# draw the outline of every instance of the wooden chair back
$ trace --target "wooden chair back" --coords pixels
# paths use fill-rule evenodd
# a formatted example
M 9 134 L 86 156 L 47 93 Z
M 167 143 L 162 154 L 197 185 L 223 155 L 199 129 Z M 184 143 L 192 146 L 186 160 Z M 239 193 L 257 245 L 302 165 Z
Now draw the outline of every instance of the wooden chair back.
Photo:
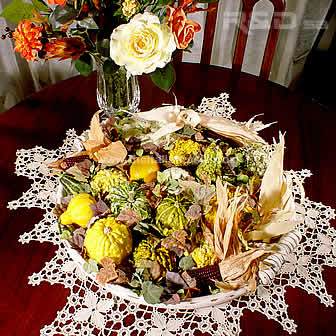
M 269 77 L 278 40 L 280 27 L 286 6 L 285 0 L 268 0 L 273 4 L 274 10 L 267 40 L 260 73 L 260 77 L 267 80 Z M 242 13 L 240 21 L 238 35 L 237 37 L 232 67 L 234 72 L 239 72 L 241 71 L 245 53 L 252 15 L 255 5 L 261 0 L 242 0 Z M 209 4 L 211 10 L 207 13 L 201 59 L 201 63 L 206 64 L 210 64 L 215 30 L 218 7 L 217 3 Z

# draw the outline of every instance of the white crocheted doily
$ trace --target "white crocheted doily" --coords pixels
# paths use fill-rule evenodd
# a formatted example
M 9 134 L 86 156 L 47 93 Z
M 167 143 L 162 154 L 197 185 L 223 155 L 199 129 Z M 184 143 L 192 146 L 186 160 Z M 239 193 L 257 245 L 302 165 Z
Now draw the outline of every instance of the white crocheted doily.
M 57 178 L 51 175 L 47 164 L 75 151 L 75 139 L 79 137 L 74 130 L 69 130 L 62 146 L 55 150 L 47 150 L 41 147 L 17 151 L 16 174 L 27 177 L 32 180 L 32 187 L 17 200 L 9 203 L 9 209 L 38 207 L 45 210 L 44 218 L 28 233 L 24 233 L 19 240 L 23 244 L 32 241 L 49 242 L 59 247 L 56 254 L 39 273 L 35 273 L 29 277 L 29 284 L 37 285 L 44 281 L 61 284 L 70 289 L 70 294 L 63 309 L 57 313 L 56 319 L 49 325 L 41 328 L 41 336 L 57 335 L 88 336 L 94 335 L 101 336 L 106 335 L 115 336 L 138 335 L 193 336 L 195 330 L 215 336 L 232 336 L 240 334 L 240 318 L 245 310 L 258 311 L 281 324 L 284 330 L 290 333 L 295 332 L 296 326 L 293 320 L 288 317 L 285 297 L 286 287 L 297 287 L 317 296 L 325 306 L 332 306 L 334 301 L 327 292 L 322 276 L 323 265 L 336 267 L 336 230 L 330 227 L 329 220 L 335 218 L 335 211 L 327 206 L 301 197 L 302 191 L 298 187 L 311 173 L 306 170 L 289 172 L 298 182 L 294 191 L 298 205 L 297 212 L 302 215 L 302 222 L 297 229 L 302 235 L 301 243 L 289 254 L 284 254 L 285 261 L 280 271 L 269 285 L 259 285 L 255 295 L 243 296 L 226 304 L 197 309 L 164 308 L 134 303 L 115 295 L 100 285 L 76 262 L 72 259 L 66 244 L 59 238 L 57 219 L 52 212 L 56 199 Z M 204 99 L 198 109 L 199 112 L 230 117 L 235 111 L 229 102 L 227 93 L 216 98 Z

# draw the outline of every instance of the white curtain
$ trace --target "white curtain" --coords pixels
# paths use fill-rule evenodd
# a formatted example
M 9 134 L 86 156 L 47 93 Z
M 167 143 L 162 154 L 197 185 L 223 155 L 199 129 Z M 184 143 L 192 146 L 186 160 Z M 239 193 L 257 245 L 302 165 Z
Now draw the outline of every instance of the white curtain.
M 288 86 L 298 75 L 302 70 L 307 56 L 315 40 L 332 0 L 287 0 L 286 10 L 291 14 L 286 16 L 285 23 L 289 25 L 288 29 L 281 30 L 276 54 L 274 60 L 270 79 L 282 85 Z M 27 62 L 14 53 L 11 39 L 0 40 L 0 112 L 7 109 L 31 93 L 40 89 L 45 86 L 78 74 L 69 61 Z M 218 66 L 231 67 L 239 19 L 238 15 L 234 25 L 232 13 L 240 13 L 241 0 L 219 0 L 219 7 L 211 63 Z M 243 71 L 253 74 L 258 75 L 259 73 L 267 37 L 267 29 L 259 29 L 258 24 L 258 13 L 266 13 L 266 22 L 270 22 L 274 8 L 268 0 L 262 0 L 256 6 L 253 17 L 244 60 Z M 196 63 L 200 61 L 203 37 L 202 31 L 196 37 L 192 52 L 184 54 L 183 61 Z M 204 25 L 206 12 L 193 14 L 195 20 Z M 10 24 L 0 17 L 0 29 Z M 3 6 L 11 0 L 0 0 L 0 12 Z
M 273 64 L 270 80 L 285 86 L 289 86 L 302 70 L 307 56 L 312 47 L 331 4 L 332 0 L 287 0 L 286 3 L 285 27 L 281 31 Z M 240 13 L 241 9 L 241 1 L 237 0 L 220 0 L 219 4 L 215 34 L 211 60 L 211 64 L 231 68 L 238 27 L 240 19 L 235 13 Z M 260 26 L 260 18 L 263 18 L 264 22 L 269 25 L 272 17 L 273 10 L 273 6 L 269 0 L 262 0 L 257 3 L 254 10 L 244 60 L 242 71 L 256 75 L 259 74 L 267 38 L 268 29 Z M 196 37 L 192 52 L 184 54 L 183 61 L 200 63 L 203 35 L 199 33 Z M 194 19 L 204 24 L 206 13 L 197 13 L 193 15 Z
M 61 62 L 52 60 L 48 62 L 28 62 L 21 58 L 13 49 L 13 44 L 11 39 L 6 38 L 5 40 L 0 40 L 0 113 L 6 110 L 17 103 L 25 97 L 34 92 L 39 90 L 45 86 L 70 77 L 77 73 L 70 61 L 63 61 Z M 0 17 L 0 35 L 4 34 L 4 28 L 8 26 L 13 29 L 16 27 L 3 19 L 5 18 Z M 0 0 L 0 13 L 3 8 L 10 0 Z

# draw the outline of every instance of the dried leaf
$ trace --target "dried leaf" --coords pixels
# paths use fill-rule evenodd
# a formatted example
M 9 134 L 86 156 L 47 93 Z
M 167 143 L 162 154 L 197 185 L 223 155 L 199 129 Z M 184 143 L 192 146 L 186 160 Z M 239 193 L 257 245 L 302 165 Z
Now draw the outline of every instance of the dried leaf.
M 71 242 L 80 249 L 82 249 L 83 248 L 85 236 L 86 232 L 84 228 L 78 228 L 73 232 L 73 236 Z
M 160 302 L 160 298 L 164 290 L 163 287 L 154 284 L 150 281 L 145 281 L 142 286 L 142 294 L 146 302 L 151 304 L 155 304 Z
M 152 152 L 156 152 L 158 150 L 158 146 L 153 143 L 145 143 L 147 144 L 143 144 L 142 147 L 145 151 Z
M 186 283 L 183 279 L 181 275 L 179 273 L 167 271 L 166 275 L 166 279 L 167 283 L 170 283 L 178 286 L 184 288 L 188 288 L 188 287 Z
M 97 151 L 101 148 L 105 146 L 106 146 L 106 142 L 109 143 L 105 137 L 100 121 L 99 116 L 100 111 L 99 111 L 94 114 L 94 115 L 91 120 L 90 127 L 88 134 L 88 138 L 87 140 L 83 142 L 83 144 L 85 148 L 88 152 L 93 153 Z
M 93 154 L 95 159 L 98 161 L 96 162 L 109 166 L 114 166 L 124 161 L 127 155 L 127 151 L 125 147 L 121 141 L 118 141 L 111 143 L 105 147 L 100 149 L 96 152 Z
M 128 226 L 132 226 L 139 223 L 141 219 L 136 211 L 132 210 L 134 209 L 123 209 L 119 215 L 118 214 L 117 220 L 122 222 L 126 224 Z
M 97 275 L 96 274 L 96 279 L 100 284 L 104 285 L 109 282 L 117 279 L 118 278 L 118 274 L 116 270 L 116 266 L 114 262 L 113 262 L 111 258 L 105 257 L 99 262 L 102 266 Z
M 105 139 L 105 135 L 103 131 L 103 129 L 101 125 L 99 116 L 100 112 L 101 111 L 99 111 L 95 113 L 91 120 L 90 124 L 90 128 L 88 134 L 88 138 L 89 140 L 94 141 L 98 143 L 103 144 Z
M 195 139 L 197 142 L 201 141 L 205 139 L 202 133 L 201 132 L 197 132 L 195 135 Z
M 185 271 L 190 269 L 196 265 L 192 257 L 190 256 L 184 256 L 186 257 L 182 257 L 179 263 L 179 267 Z
M 75 177 L 76 179 L 77 180 L 81 182 L 87 181 L 87 179 L 90 175 L 90 169 L 92 165 L 92 161 L 87 159 L 86 159 L 82 161 L 74 164 L 73 166 L 66 170 L 66 173 L 71 175 Z
M 189 289 L 190 288 L 197 288 L 197 283 L 196 279 L 192 277 L 185 271 L 181 274 L 181 275 L 183 279 L 186 283 Z
M 181 299 L 179 295 L 180 294 L 174 293 L 169 300 L 165 301 L 166 304 L 179 304 L 181 301 Z
M 160 265 L 157 261 L 153 261 L 151 266 L 150 269 L 150 273 L 153 279 L 154 280 L 158 280 L 156 279 L 160 278 L 161 274 L 161 269 Z
M 92 206 L 94 213 L 95 216 L 100 216 L 105 214 L 111 211 L 110 210 L 110 209 L 106 203 L 101 199 L 98 201 L 93 205 Z
M 182 188 L 184 192 L 192 194 L 191 195 L 191 196 L 197 204 L 201 205 L 208 206 L 211 200 L 215 195 L 216 194 L 215 189 L 212 185 L 206 185 L 193 181 L 179 181 L 179 184 Z
M 117 279 L 113 280 L 113 283 L 116 284 L 125 284 L 129 283 L 129 280 L 125 272 L 119 269 L 117 269 L 117 273 L 118 275 Z
M 86 150 L 91 153 L 92 158 L 99 163 L 103 164 L 107 166 L 114 166 L 124 161 L 127 155 L 127 151 L 125 147 L 121 141 L 111 142 L 111 140 L 106 137 L 102 126 L 99 119 L 99 110 L 93 117 L 91 121 L 90 128 L 88 134 L 88 139 L 82 143 Z
M 173 232 L 170 236 L 162 240 L 161 245 L 167 249 L 174 252 L 179 256 L 182 256 L 184 252 L 188 250 L 188 246 L 186 242 L 186 240 L 188 236 L 187 232 L 183 230 L 178 230 Z
M 192 204 L 194 205 L 191 205 L 185 214 L 186 217 L 191 220 L 196 220 L 200 219 L 202 215 L 202 211 L 201 206 L 197 204 Z
M 87 152 L 92 153 L 94 153 L 100 149 L 105 147 L 105 144 L 97 141 L 95 140 L 86 140 L 83 144 Z
M 78 182 L 87 182 L 87 177 L 83 175 L 83 174 L 79 168 L 75 165 L 66 170 L 66 174 L 70 175 L 75 178 Z

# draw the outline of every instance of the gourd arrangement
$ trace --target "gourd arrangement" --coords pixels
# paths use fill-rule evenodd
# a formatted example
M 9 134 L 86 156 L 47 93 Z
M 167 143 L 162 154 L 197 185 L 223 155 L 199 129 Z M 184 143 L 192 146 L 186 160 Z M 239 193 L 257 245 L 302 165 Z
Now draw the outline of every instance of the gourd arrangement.
M 126 287 L 143 296 L 148 303 L 177 303 L 195 296 L 209 295 L 223 291 L 231 291 L 243 286 L 253 291 L 256 287 L 258 270 L 263 261 L 272 251 L 273 244 L 283 232 L 255 240 L 250 238 L 257 227 L 260 232 L 267 223 L 263 218 L 263 211 L 259 203 L 264 178 L 272 163 L 269 145 L 253 141 L 243 145 L 223 136 L 218 135 L 200 126 L 187 126 L 153 141 L 151 135 L 163 126 L 159 122 L 142 120 L 131 116 L 116 116 L 102 122 L 98 113 L 93 116 L 89 130 L 81 137 L 82 150 L 49 165 L 59 178 L 60 186 L 59 200 L 54 212 L 59 218 L 60 235 L 85 259 L 84 268 L 95 275 L 98 282 L 104 285 L 111 283 Z M 222 272 L 231 264 L 237 270 L 234 277 Z M 274 152 L 283 150 L 283 143 L 279 143 Z

